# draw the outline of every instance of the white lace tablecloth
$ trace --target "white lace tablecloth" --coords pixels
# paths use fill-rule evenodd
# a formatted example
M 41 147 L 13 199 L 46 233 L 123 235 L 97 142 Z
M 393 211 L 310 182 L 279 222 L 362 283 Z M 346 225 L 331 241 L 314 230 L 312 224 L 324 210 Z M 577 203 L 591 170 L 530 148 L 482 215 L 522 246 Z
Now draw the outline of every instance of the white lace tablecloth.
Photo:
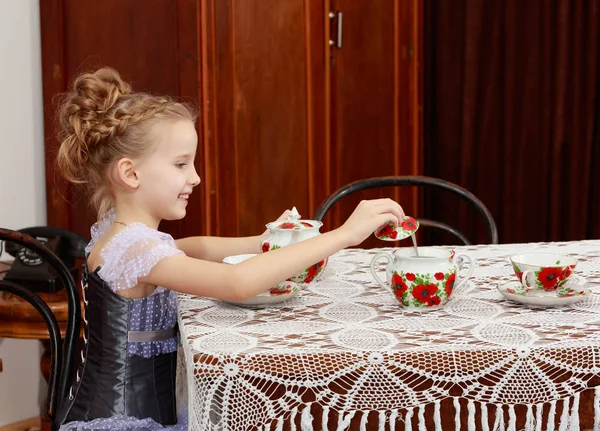
M 514 253 L 535 250 L 579 256 L 579 264 L 574 272 L 600 284 L 600 241 L 454 247 L 457 251 L 467 251 L 479 262 L 470 281 L 457 290 L 444 308 L 425 312 L 408 312 L 399 307 L 392 293 L 378 286 L 370 274 L 369 263 L 377 250 L 345 250 L 333 256 L 321 280 L 311 284 L 292 300 L 266 308 L 247 308 L 205 298 L 179 295 L 179 324 L 185 356 L 190 430 L 220 430 L 281 429 L 282 423 L 297 414 L 302 431 L 327 428 L 328 415 L 336 415 L 339 430 L 345 429 L 353 417 L 362 415 L 361 430 L 376 416 L 381 430 L 410 429 L 413 414 L 424 421 L 424 406 L 433 405 L 434 422 L 440 430 L 440 414 L 455 414 L 458 428 L 460 414 L 469 415 L 469 430 L 476 417 L 485 416 L 486 428 L 488 408 L 494 409 L 497 429 L 515 427 L 514 405 L 527 404 L 527 428 L 542 429 L 542 407 L 549 404 L 543 417 L 549 416 L 565 429 L 575 429 L 578 423 L 579 394 L 586 389 L 591 378 L 600 376 L 600 287 L 583 302 L 560 308 L 533 308 L 506 301 L 496 289 L 497 283 L 515 279 L 507 257 Z M 440 412 L 439 401 L 451 397 L 468 401 L 466 409 L 455 402 L 455 412 Z M 596 426 L 600 430 L 600 390 L 595 398 Z M 313 418 L 315 403 L 319 405 L 320 418 Z

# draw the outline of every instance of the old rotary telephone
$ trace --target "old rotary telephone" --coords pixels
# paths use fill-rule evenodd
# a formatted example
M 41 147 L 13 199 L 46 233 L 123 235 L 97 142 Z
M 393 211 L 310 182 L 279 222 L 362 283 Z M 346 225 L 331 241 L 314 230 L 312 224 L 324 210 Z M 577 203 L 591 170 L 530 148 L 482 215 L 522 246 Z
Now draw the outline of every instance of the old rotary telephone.
M 52 267 L 37 254 L 28 248 L 6 241 L 5 246 L 6 252 L 16 258 L 3 279 L 18 283 L 34 291 L 49 292 L 55 292 L 63 288 L 56 273 Z M 47 245 L 64 263 L 76 280 L 77 278 L 77 268 L 75 264 L 75 259 L 85 257 L 85 247 L 88 241 L 80 235 L 64 229 L 44 226 L 21 229 L 20 232 L 27 234 L 36 238 Z

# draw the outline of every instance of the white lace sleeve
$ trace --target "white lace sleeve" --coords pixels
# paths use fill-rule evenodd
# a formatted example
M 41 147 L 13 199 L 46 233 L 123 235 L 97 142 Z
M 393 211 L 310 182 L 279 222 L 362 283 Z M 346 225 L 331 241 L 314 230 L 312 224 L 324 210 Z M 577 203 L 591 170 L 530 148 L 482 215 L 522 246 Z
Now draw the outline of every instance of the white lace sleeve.
M 177 248 L 173 239 L 170 235 L 152 229 L 140 223 L 136 223 L 128 226 L 112 238 L 99 254 L 103 262 L 98 274 L 114 291 L 132 288 L 138 284 L 138 279 L 148 275 L 151 270 L 162 258 L 184 253 Z

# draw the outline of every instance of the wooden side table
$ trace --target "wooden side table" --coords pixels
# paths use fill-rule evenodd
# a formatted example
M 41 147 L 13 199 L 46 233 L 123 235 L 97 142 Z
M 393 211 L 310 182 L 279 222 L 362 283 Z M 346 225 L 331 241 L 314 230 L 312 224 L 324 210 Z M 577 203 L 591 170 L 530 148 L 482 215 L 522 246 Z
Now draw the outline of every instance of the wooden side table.
M 41 372 L 48 383 L 50 373 L 50 351 L 49 334 L 45 323 L 37 311 L 28 303 L 20 298 L 6 292 L 0 292 L 0 337 L 6 338 L 29 339 L 36 339 L 41 341 L 43 348 L 40 365 Z M 68 312 L 67 292 L 63 288 L 60 292 L 52 293 L 35 292 L 47 303 L 53 313 L 59 325 L 63 338 L 65 334 Z M 50 421 L 44 414 L 41 418 L 41 431 L 50 431 Z M 0 272 L 8 269 L 11 265 L 0 261 Z M 5 275 L 0 274 L 0 280 Z

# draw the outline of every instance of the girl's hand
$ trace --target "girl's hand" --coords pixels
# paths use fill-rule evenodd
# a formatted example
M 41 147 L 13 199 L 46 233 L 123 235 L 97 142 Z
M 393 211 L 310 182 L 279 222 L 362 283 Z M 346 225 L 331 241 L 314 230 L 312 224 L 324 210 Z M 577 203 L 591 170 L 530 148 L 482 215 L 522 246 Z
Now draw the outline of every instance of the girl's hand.
M 279 217 L 275 222 L 283 221 L 283 220 L 287 219 L 291 211 L 292 210 L 286 209 Z
M 405 215 L 401 206 L 391 199 L 385 198 L 384 199 L 366 200 L 361 201 L 354 211 L 344 224 L 339 228 L 344 234 L 350 246 L 358 245 L 362 242 L 379 227 L 387 223 L 397 226 L 399 222 Z

